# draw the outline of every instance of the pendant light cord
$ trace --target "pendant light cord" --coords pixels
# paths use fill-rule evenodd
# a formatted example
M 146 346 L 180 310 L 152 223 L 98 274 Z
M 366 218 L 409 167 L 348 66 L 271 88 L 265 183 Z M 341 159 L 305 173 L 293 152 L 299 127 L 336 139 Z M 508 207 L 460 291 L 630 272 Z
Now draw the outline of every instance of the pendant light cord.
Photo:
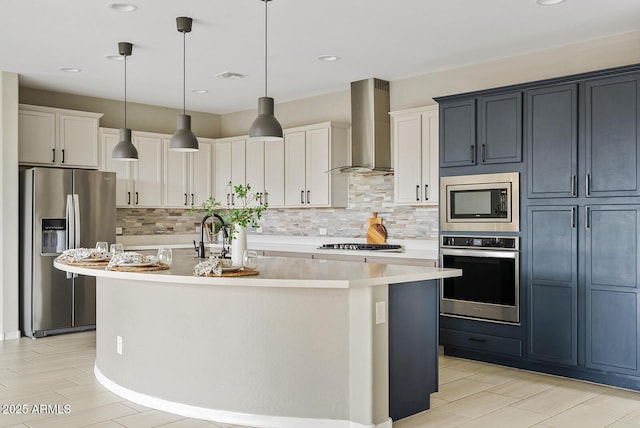
M 183 115 L 186 115 L 186 31 L 184 31 L 183 34 Z
M 127 55 L 124 55 L 124 108 L 124 127 L 126 130 L 127 126 Z
M 268 10 L 267 6 L 269 0 L 263 0 L 265 4 L 265 59 L 265 96 L 266 98 L 268 93 L 267 90 L 267 84 L 268 78 L 267 63 L 268 55 L 267 57 L 268 49 L 268 41 L 267 43 L 268 34 L 267 30 L 268 26 Z

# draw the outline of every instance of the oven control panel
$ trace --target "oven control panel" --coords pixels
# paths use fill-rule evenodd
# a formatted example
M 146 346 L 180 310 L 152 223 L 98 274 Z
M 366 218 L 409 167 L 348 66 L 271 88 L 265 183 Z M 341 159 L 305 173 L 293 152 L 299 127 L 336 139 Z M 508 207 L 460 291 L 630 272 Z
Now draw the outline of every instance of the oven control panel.
M 451 248 L 455 247 L 460 248 L 485 248 L 500 249 L 519 250 L 519 237 L 509 237 L 501 236 L 497 237 L 477 236 L 442 236 L 442 247 Z

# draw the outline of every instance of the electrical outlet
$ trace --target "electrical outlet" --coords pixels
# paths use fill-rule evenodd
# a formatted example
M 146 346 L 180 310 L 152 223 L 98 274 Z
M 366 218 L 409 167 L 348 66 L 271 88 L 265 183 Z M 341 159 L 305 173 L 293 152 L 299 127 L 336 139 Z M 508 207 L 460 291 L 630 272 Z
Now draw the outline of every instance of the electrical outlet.
M 386 310 L 385 301 L 379 301 L 381 302 L 376 302 L 375 307 L 375 312 L 376 324 L 382 324 L 386 322 Z
M 327 229 L 325 228 L 319 228 L 319 235 L 322 236 L 327 235 Z
M 123 233 L 123 228 L 121 227 L 116 227 L 116 235 L 122 235 Z
M 116 350 L 117 354 L 121 355 L 123 354 L 122 345 L 122 336 L 117 336 L 116 341 Z
M 255 230 L 256 233 L 258 234 L 262 234 L 263 230 L 262 231 L 262 227 L 257 227 Z

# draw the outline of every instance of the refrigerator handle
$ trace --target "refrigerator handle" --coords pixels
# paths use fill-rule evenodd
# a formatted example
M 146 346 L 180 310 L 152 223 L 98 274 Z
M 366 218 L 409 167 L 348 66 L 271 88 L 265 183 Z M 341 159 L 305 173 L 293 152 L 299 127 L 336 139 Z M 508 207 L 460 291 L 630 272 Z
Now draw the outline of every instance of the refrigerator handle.
M 73 210 L 73 195 L 67 195 L 66 208 L 66 223 L 67 221 L 66 230 L 66 249 L 74 248 L 75 237 L 74 234 L 75 230 L 75 226 Z
M 74 216 L 74 222 L 75 226 L 74 237 L 74 248 L 79 248 L 81 240 L 80 233 L 80 216 L 79 199 L 78 194 L 73 194 Z

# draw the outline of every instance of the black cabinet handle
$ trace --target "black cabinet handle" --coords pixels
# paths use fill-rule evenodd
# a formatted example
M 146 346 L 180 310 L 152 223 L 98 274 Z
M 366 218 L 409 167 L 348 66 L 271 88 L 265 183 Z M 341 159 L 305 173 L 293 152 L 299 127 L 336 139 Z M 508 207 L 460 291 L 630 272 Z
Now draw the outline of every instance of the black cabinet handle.
M 231 205 L 230 204 L 230 194 L 228 193 L 226 194 L 227 206 Z
M 127 204 L 130 205 L 131 205 L 131 192 L 127 192 L 128 201 Z
M 191 197 L 191 205 L 194 205 L 194 195 L 192 192 Z
M 571 207 L 571 228 L 575 228 L 575 207 Z
M 571 196 L 574 197 L 576 196 L 576 175 L 574 174 L 572 175 L 571 176 Z
M 587 205 L 584 209 L 585 213 L 585 229 L 589 229 L 590 227 L 590 223 L 589 219 L 590 209 Z
M 424 190 L 425 194 L 424 198 L 427 202 L 429 200 L 428 193 L 428 184 L 425 184 L 425 192 Z
M 473 342 L 480 343 L 486 343 L 486 339 L 482 339 L 471 337 L 469 337 L 468 340 Z
M 184 205 L 187 206 L 188 202 L 188 198 L 187 193 L 184 193 Z
M 264 195 L 265 198 L 264 202 L 265 200 L 265 205 L 268 205 L 268 197 L 269 193 L 267 192 L 265 192 Z
M 482 144 L 481 147 L 481 161 L 482 163 L 486 162 L 486 144 Z
M 586 174 L 585 179 L 585 196 L 589 197 L 590 195 L 591 197 L 590 190 L 590 174 Z
M 263 205 L 263 200 L 262 195 L 263 195 L 262 193 L 258 193 L 257 195 L 258 197 L 258 201 L 259 205 Z
M 307 204 L 310 204 L 310 190 L 308 190 L 307 193 Z
M 63 149 L 61 150 L 62 154 L 62 158 L 61 163 L 65 163 L 65 149 Z
M 56 148 L 52 149 L 53 155 L 52 159 L 52 163 L 55 163 L 55 149 Z
M 235 195 L 233 192 L 231 195 L 231 205 L 234 206 L 235 206 Z
M 304 204 L 304 190 L 301 190 L 301 204 Z
M 139 194 L 136 190 L 135 195 L 135 205 L 138 205 L 139 203 Z
M 471 163 L 474 164 L 475 164 L 475 145 L 471 145 L 470 147 Z
M 419 194 L 419 190 L 420 186 L 418 185 L 416 185 L 416 189 L 415 193 L 416 201 L 420 201 Z

